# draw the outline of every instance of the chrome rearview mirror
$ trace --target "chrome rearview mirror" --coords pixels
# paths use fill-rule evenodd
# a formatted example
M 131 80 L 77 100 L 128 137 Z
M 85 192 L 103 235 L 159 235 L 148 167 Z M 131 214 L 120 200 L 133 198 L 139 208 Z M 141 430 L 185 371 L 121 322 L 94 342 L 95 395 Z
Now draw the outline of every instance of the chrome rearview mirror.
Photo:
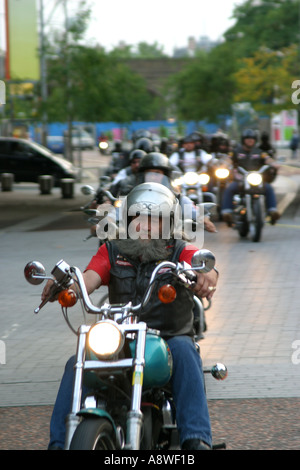
M 41 284 L 45 279 L 46 277 L 46 272 L 44 267 L 40 262 L 36 261 L 32 261 L 28 263 L 27 263 L 24 269 L 24 275 L 26 279 L 30 284 L 37 285 Z
M 93 187 L 89 185 L 85 185 L 81 187 L 81 191 L 84 195 L 88 195 L 95 194 L 95 191 Z
M 218 380 L 224 380 L 226 379 L 228 375 L 228 371 L 226 365 L 225 365 L 221 363 L 216 363 L 211 369 L 211 371 L 210 371 L 213 377 Z
M 210 215 L 211 213 L 217 206 L 215 203 L 211 202 L 205 202 L 200 204 L 204 211 L 204 215 Z
M 211 251 L 204 249 L 196 251 L 192 258 L 191 265 L 193 270 L 199 272 L 206 273 L 210 271 L 214 268 L 215 264 L 215 257 Z

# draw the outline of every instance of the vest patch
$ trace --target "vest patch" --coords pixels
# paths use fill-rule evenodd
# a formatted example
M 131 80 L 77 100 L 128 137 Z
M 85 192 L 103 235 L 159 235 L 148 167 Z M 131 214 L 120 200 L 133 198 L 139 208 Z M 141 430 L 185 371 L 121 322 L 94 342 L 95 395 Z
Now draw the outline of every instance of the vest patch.
M 125 261 L 121 260 L 116 260 L 116 265 L 123 266 L 131 266 L 133 265 L 129 262 L 124 260 Z
M 118 254 L 116 260 L 115 264 L 121 266 L 129 266 L 133 267 L 133 265 L 125 258 L 121 255 Z

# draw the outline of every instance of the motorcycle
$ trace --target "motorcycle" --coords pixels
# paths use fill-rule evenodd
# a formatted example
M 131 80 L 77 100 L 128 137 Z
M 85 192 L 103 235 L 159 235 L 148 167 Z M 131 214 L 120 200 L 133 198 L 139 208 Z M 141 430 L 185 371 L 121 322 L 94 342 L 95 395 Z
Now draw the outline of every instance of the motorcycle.
M 66 434 L 65 449 L 76 450 L 129 450 L 166 449 L 178 448 L 178 444 L 175 411 L 169 384 L 172 372 L 172 357 L 167 344 L 160 335 L 159 331 L 148 328 L 145 322 L 139 321 L 139 312 L 145 307 L 153 293 L 161 274 L 167 269 L 178 282 L 189 288 L 193 286 L 196 279 L 195 271 L 208 272 L 213 268 L 215 261 L 213 254 L 207 250 L 200 250 L 194 254 L 191 266 L 186 263 L 174 263 L 167 261 L 160 262 L 153 271 L 143 299 L 140 304 L 134 305 L 130 302 L 124 305 L 112 305 L 108 303 L 97 307 L 93 305 L 87 293 L 81 271 L 76 267 L 71 267 L 63 260 L 59 261 L 51 272 L 52 276 L 46 276 L 45 269 L 41 263 L 34 261 L 27 264 L 24 271 L 26 280 L 35 286 L 47 279 L 54 280 L 49 296 L 33 311 L 37 314 L 46 303 L 58 294 L 58 300 L 62 307 L 64 317 L 72 331 L 78 336 L 71 409 L 66 422 Z M 76 303 L 78 296 L 81 300 L 82 312 L 100 316 L 100 320 L 89 326 L 86 321 L 79 327 L 78 333 L 73 329 L 66 309 Z M 168 284 L 161 286 L 156 294 L 162 302 L 172 302 L 176 295 L 176 286 Z M 220 381 L 227 377 L 227 369 L 223 364 L 217 363 L 209 370 L 204 370 Z M 90 392 L 81 407 L 83 386 L 87 384 Z M 226 446 L 221 444 L 214 448 Z M 75 290 L 69 289 L 72 284 Z
M 99 217 L 99 211 L 96 209 L 103 204 L 109 205 L 111 204 L 116 210 L 117 215 L 122 202 L 121 199 L 114 197 L 109 190 L 109 184 L 112 180 L 106 176 L 101 176 L 100 179 L 100 184 L 96 191 L 91 185 L 85 185 L 81 187 L 81 192 L 85 195 L 92 195 L 92 199 L 80 209 L 88 216 L 87 222 L 91 225 L 90 231 L 90 235 L 83 240 L 86 241 L 93 237 L 97 237 L 97 232 L 96 228 L 98 223 L 103 219 L 103 215 Z M 100 246 L 104 241 L 100 239 Z
M 213 158 L 211 165 L 210 163 L 211 179 L 211 185 L 213 188 L 213 193 L 215 194 L 217 207 L 220 221 L 221 219 L 221 208 L 222 204 L 223 194 L 228 183 L 229 182 L 231 173 L 229 168 L 228 159 L 228 155 L 224 154 L 218 154 L 217 158 Z
M 200 204 L 204 202 L 216 203 L 216 198 L 214 194 L 208 190 L 208 185 L 210 178 L 207 172 L 198 173 L 194 172 L 188 172 L 177 178 L 173 182 L 173 187 L 177 189 L 182 195 L 187 197 L 192 200 L 195 205 Z
M 243 167 L 238 167 L 238 171 L 243 177 L 239 187 L 239 194 L 235 195 L 233 202 L 234 207 L 233 212 L 233 227 L 238 230 L 240 237 L 245 238 L 249 233 L 253 242 L 259 242 L 261 238 L 265 219 L 265 194 L 263 178 L 264 172 L 268 170 L 269 165 L 264 165 L 257 171 L 246 171 Z

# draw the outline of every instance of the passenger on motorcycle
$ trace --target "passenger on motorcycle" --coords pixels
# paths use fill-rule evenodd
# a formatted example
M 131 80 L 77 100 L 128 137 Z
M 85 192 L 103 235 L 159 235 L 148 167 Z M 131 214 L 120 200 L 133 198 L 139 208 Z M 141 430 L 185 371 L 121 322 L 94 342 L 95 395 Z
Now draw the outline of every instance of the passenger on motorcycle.
M 199 172 L 203 166 L 206 166 L 211 159 L 211 155 L 204 150 L 199 148 L 196 148 L 195 143 L 195 137 L 192 135 L 187 135 L 183 140 L 182 148 L 181 148 L 170 156 L 170 163 L 175 166 L 179 167 L 183 173 L 188 172 Z
M 236 147 L 233 152 L 232 161 L 234 169 L 239 166 L 248 171 L 257 171 L 264 165 L 270 165 L 271 169 L 276 171 L 279 167 L 268 154 L 265 153 L 256 146 L 257 136 L 255 130 L 249 129 L 242 132 L 241 144 Z M 235 181 L 229 184 L 224 193 L 222 205 L 222 219 L 230 224 L 232 222 L 233 202 L 234 194 L 238 193 L 239 187 L 239 173 L 235 170 L 234 174 Z M 269 183 L 265 182 L 266 207 L 271 220 L 271 224 L 275 224 L 280 217 L 277 207 L 276 196 L 273 188 Z
M 132 300 L 134 305 L 138 303 L 143 295 L 147 281 L 158 261 L 166 260 L 191 262 L 192 254 L 199 249 L 178 238 L 174 239 L 174 229 L 178 212 L 178 202 L 171 191 L 158 183 L 145 183 L 134 188 L 127 197 L 127 208 L 124 212 L 128 233 L 135 233 L 135 237 L 109 241 L 102 245 L 89 263 L 83 275 L 89 295 L 102 285 L 109 285 L 110 303 L 124 303 Z M 176 410 L 176 418 L 182 449 L 195 450 L 208 450 L 212 447 L 211 427 L 204 385 L 202 362 L 193 340 L 193 294 L 203 298 L 211 299 L 215 291 L 218 277 L 217 269 L 207 273 L 197 273 L 197 283 L 193 290 L 180 286 L 177 291 L 177 296 L 171 307 L 162 303 L 154 295 L 141 314 L 141 320 L 146 322 L 149 327 L 160 330 L 162 337 L 167 341 L 173 357 L 173 370 L 171 384 Z M 63 448 L 65 435 L 65 419 L 69 411 L 71 401 L 74 359 L 73 357 L 67 363 L 51 418 L 49 450 Z M 52 281 L 48 281 L 42 294 L 42 299 L 47 297 Z

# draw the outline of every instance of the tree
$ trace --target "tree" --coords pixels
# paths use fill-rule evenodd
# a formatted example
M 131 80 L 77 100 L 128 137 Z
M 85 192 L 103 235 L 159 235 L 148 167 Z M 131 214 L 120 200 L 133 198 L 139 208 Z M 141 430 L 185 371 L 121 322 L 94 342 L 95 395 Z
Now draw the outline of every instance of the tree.
M 299 0 L 248 0 L 244 3 L 235 7 L 233 17 L 236 21 L 233 27 L 229 28 L 224 35 L 227 42 L 231 43 L 231 47 L 235 48 L 240 58 L 251 56 L 262 46 L 273 50 L 279 50 L 288 46 L 299 43 Z
M 169 86 L 171 89 L 171 101 L 176 108 L 178 118 L 188 120 L 198 120 L 205 119 L 212 122 L 218 121 L 219 116 L 230 113 L 234 83 L 233 73 L 235 70 L 235 64 L 229 58 L 229 52 L 224 44 L 222 47 L 213 49 L 209 54 L 202 52 L 184 69 L 170 79 Z
M 252 103 L 255 109 L 264 112 L 270 112 L 283 107 L 291 107 L 291 83 L 300 76 L 298 44 L 299 44 L 299 0 L 248 0 L 235 8 L 233 17 L 236 21 L 235 25 L 227 30 L 224 36 L 226 40 L 206 54 L 201 53 L 188 67 L 172 78 L 171 85 L 171 98 L 178 117 L 184 119 L 204 119 L 217 122 L 221 114 L 231 114 L 231 107 L 234 102 L 245 101 Z
M 67 117 L 66 96 L 68 85 L 66 78 L 68 74 L 72 77 L 71 87 L 68 91 L 72 104 L 72 120 L 79 120 L 91 122 L 108 121 L 127 122 L 138 119 L 151 119 L 156 109 L 156 102 L 147 90 L 144 79 L 112 56 L 108 55 L 101 49 L 89 48 L 82 46 L 72 46 L 69 50 L 68 64 L 64 60 L 64 56 L 58 57 L 53 62 L 49 70 L 50 84 L 50 89 L 48 103 L 48 112 L 49 120 L 64 122 Z
M 294 106 L 291 100 L 291 83 L 299 77 L 298 56 L 298 51 L 296 45 L 280 50 L 273 50 L 262 48 L 255 52 L 253 56 L 241 60 L 241 68 L 236 72 L 235 76 L 237 84 L 237 91 L 234 96 L 234 101 L 241 102 L 251 102 L 256 111 L 261 111 L 268 114 L 284 109 L 288 109 Z
M 167 57 L 167 56 L 163 51 L 163 47 L 156 42 L 149 44 L 145 42 L 140 42 L 136 45 L 128 45 L 122 44 L 115 48 L 109 53 L 112 57 L 120 59 L 134 59 L 132 58 L 149 59 Z

